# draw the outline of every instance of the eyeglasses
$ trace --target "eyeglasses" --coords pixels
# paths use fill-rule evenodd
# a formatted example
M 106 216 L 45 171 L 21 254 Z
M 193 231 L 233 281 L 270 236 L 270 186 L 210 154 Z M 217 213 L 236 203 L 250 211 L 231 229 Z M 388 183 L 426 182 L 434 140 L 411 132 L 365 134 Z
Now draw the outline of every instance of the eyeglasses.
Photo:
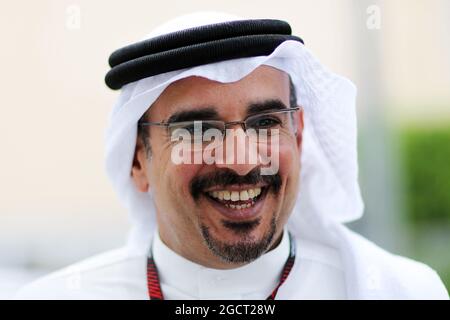
M 199 146 L 202 147 L 205 142 L 210 143 L 211 139 L 204 139 L 205 136 L 210 136 L 216 133 L 222 134 L 222 141 L 226 134 L 227 128 L 237 125 L 240 125 L 246 134 L 250 136 L 256 135 L 258 143 L 263 143 L 267 142 L 267 138 L 274 135 L 278 135 L 284 132 L 287 133 L 291 131 L 296 132 L 297 128 L 297 124 L 289 115 L 301 109 L 301 107 L 295 107 L 293 108 L 268 111 L 248 116 L 242 121 L 236 121 L 226 122 L 219 120 L 199 120 L 175 122 L 170 123 L 166 122 L 148 122 L 140 121 L 137 125 L 144 126 L 157 126 L 166 128 L 168 136 L 174 141 L 178 141 L 183 137 L 182 141 L 191 145 L 192 150 L 197 150 Z M 188 135 L 191 139 L 185 139 Z

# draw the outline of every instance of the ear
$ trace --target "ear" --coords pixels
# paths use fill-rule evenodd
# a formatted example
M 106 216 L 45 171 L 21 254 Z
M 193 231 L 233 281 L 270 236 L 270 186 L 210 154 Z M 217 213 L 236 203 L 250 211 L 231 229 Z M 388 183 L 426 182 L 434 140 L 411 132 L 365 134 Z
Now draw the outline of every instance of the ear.
M 148 169 L 148 162 L 145 147 L 141 138 L 138 135 L 136 142 L 136 146 L 133 161 L 131 173 L 132 178 L 135 184 L 137 189 L 142 192 L 148 192 L 149 186 L 148 173 L 147 175 Z
M 304 110 L 302 107 L 297 114 L 297 124 L 296 139 L 299 150 L 301 150 L 302 144 L 303 133 L 304 125 Z

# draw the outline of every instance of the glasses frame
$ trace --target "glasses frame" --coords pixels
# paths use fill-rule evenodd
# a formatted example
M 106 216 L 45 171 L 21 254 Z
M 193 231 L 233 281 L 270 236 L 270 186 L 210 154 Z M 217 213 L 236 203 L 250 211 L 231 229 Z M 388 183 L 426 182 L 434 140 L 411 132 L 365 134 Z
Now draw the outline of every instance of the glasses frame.
M 249 118 L 258 116 L 262 116 L 268 114 L 289 113 L 298 111 L 302 109 L 301 105 L 296 107 L 284 109 L 278 109 L 269 111 L 265 111 L 260 113 L 254 114 L 247 116 L 244 120 L 240 121 L 233 121 L 227 122 L 220 120 L 196 120 L 188 121 L 172 122 L 170 123 L 165 121 L 161 122 L 142 121 L 137 124 L 140 126 L 150 126 L 165 127 L 169 131 L 171 125 L 178 125 L 185 122 L 195 122 L 197 121 L 202 122 L 206 122 L 211 121 L 209 122 L 223 123 L 223 129 L 222 134 L 224 135 L 226 131 L 227 127 L 228 127 L 240 124 L 244 131 L 247 132 L 247 128 L 246 124 Z

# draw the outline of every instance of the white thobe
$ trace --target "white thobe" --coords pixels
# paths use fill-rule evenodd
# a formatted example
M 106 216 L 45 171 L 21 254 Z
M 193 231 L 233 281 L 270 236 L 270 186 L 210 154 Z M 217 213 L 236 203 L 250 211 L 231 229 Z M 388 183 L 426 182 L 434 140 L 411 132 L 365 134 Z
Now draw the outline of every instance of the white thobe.
M 285 263 L 288 258 L 290 247 L 288 234 L 285 230 L 278 246 L 254 261 L 241 267 L 229 270 L 211 269 L 192 262 L 175 253 L 163 243 L 156 232 L 153 243 L 153 256 L 158 269 L 162 291 L 166 299 L 237 299 L 241 300 L 252 299 L 256 300 L 265 299 L 269 296 L 279 283 Z M 344 278 L 339 257 L 336 251 L 328 247 L 302 241 L 297 247 L 295 268 L 293 273 L 300 273 L 303 280 L 299 283 L 298 288 L 302 293 L 302 298 L 340 299 L 345 298 L 345 289 Z
M 289 238 L 285 230 L 282 239 L 278 246 L 247 265 L 235 269 L 225 270 L 207 268 L 192 262 L 175 253 L 162 242 L 156 232 L 153 243 L 153 256 L 158 269 L 162 290 L 166 299 L 266 299 L 278 284 L 283 268 L 289 254 Z M 20 299 L 149 299 L 146 277 L 147 255 L 130 255 L 126 248 L 105 253 L 69 267 L 38 280 L 22 289 L 16 297 Z M 295 299 L 346 299 L 344 274 L 340 257 L 336 250 L 327 246 L 296 238 L 296 258 L 295 263 L 285 283 L 280 287 L 276 299 L 291 299 L 289 291 L 295 288 Z M 286 291 L 287 286 L 292 288 Z
M 424 264 L 389 253 L 340 224 L 316 225 L 311 230 L 318 240 L 313 240 L 313 237 L 296 237 L 296 260 L 288 277 L 278 291 L 275 299 L 448 299 L 448 293 L 436 272 Z M 285 230 L 283 238 L 278 246 L 253 262 L 243 267 L 231 270 L 215 270 L 200 266 L 181 257 L 164 245 L 158 237 L 154 237 L 155 260 L 161 276 L 163 292 L 168 299 L 215 299 L 219 298 L 240 299 L 265 299 L 275 287 L 288 254 L 289 246 Z M 26 286 L 15 297 L 19 299 L 149 299 L 146 273 L 147 253 L 137 253 L 126 247 L 96 256 L 49 275 Z

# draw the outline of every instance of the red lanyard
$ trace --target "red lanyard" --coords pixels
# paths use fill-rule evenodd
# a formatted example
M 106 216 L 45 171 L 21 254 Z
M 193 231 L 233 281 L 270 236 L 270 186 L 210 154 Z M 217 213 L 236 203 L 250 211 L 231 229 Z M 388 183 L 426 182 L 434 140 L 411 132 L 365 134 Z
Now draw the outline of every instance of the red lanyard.
M 152 256 L 152 250 L 150 250 L 147 261 L 147 280 L 148 290 L 149 296 L 151 300 L 164 300 L 163 294 L 160 285 L 157 269 Z M 290 233 L 288 233 L 289 237 L 290 245 L 290 253 L 288 258 L 284 266 L 282 274 L 278 284 L 276 287 L 266 300 L 274 300 L 278 291 L 280 287 L 285 281 L 289 274 L 292 268 L 295 261 L 295 254 L 296 249 L 295 245 L 295 241 Z

